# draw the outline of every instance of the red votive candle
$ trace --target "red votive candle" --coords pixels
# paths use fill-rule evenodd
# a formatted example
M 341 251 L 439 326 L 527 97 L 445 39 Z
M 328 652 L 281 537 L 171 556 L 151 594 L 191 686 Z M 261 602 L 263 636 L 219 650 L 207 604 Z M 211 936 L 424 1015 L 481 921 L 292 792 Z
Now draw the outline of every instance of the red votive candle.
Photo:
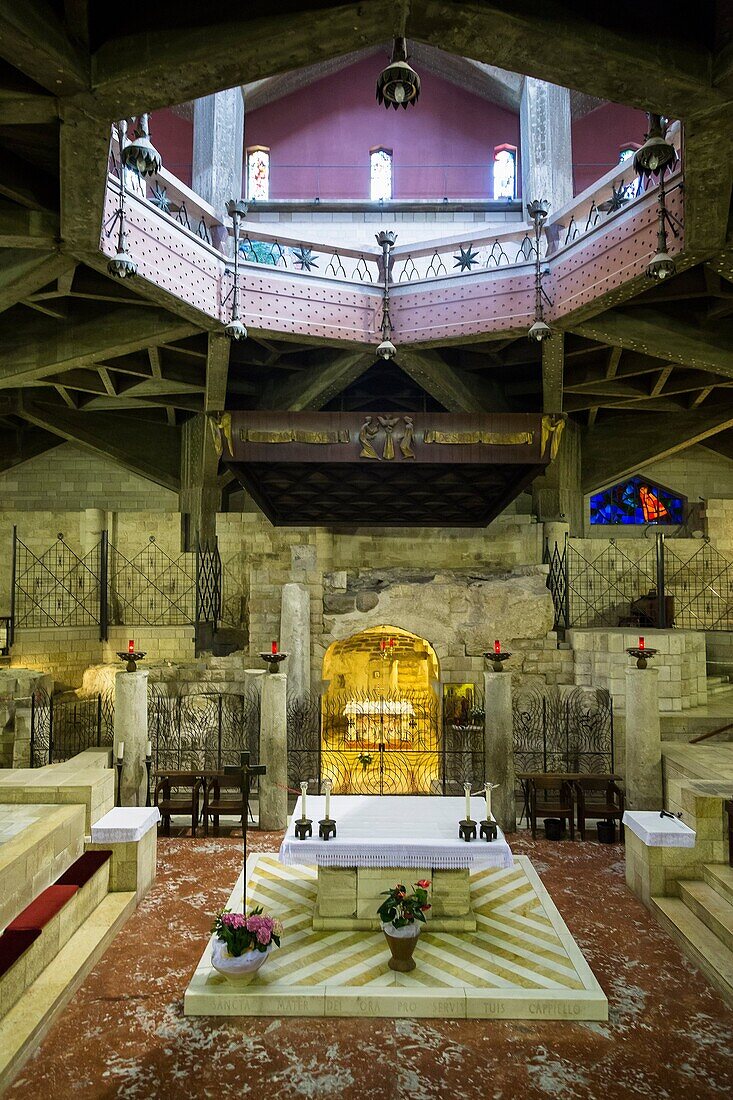
M 386 647 L 386 642 L 383 638 L 380 641 L 380 648 L 383 652 L 384 651 Z
M 638 648 L 641 650 L 645 650 L 645 638 L 640 636 L 639 639 L 639 644 Z
M 494 651 L 497 655 L 501 652 L 500 641 L 495 639 L 494 644 Z
M 130 639 L 128 643 L 128 653 L 132 654 L 134 651 L 134 640 Z
M 276 641 L 274 639 L 271 644 L 271 651 L 273 655 L 278 653 L 278 646 Z

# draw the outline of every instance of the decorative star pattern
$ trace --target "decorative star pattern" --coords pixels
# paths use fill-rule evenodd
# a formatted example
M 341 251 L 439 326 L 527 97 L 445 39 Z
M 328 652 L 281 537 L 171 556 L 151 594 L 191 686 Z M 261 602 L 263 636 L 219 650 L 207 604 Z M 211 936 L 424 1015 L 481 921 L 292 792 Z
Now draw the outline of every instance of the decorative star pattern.
M 460 247 L 460 251 L 453 256 L 455 261 L 454 268 L 458 268 L 462 271 L 470 270 L 479 263 L 477 250 L 473 250 L 472 245 L 470 245 L 466 248 Z
M 610 199 L 602 203 L 598 204 L 598 209 L 603 212 L 608 214 L 620 210 L 629 200 L 628 188 L 622 179 L 618 189 L 612 184 L 612 195 Z
M 318 267 L 318 262 L 310 248 L 301 247 L 293 248 L 293 254 L 295 258 L 295 265 L 302 271 L 308 271 Z
M 172 206 L 171 201 L 167 194 L 166 187 L 161 185 L 153 185 L 152 192 L 150 198 L 151 203 L 167 214 L 171 214 Z

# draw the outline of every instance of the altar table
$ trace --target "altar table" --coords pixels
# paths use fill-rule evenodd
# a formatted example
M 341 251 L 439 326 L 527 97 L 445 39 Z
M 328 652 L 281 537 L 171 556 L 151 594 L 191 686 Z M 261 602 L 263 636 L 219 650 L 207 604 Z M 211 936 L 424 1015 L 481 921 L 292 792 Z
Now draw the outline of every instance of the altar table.
M 380 927 L 376 912 L 382 893 L 399 881 L 409 885 L 423 878 L 431 880 L 429 922 L 435 930 L 473 931 L 477 927 L 470 903 L 469 873 L 486 868 L 512 868 L 513 856 L 500 828 L 495 841 L 474 840 L 468 843 L 458 838 L 458 823 L 465 815 L 465 798 L 401 796 L 331 796 L 330 815 L 336 822 L 337 836 L 325 842 L 318 837 L 318 821 L 325 816 L 325 798 L 308 795 L 306 810 L 313 823 L 313 837 L 302 841 L 295 838 L 295 822 L 302 814 L 299 798 L 278 855 L 282 863 L 318 866 L 318 892 L 313 928 L 364 929 Z M 485 816 L 484 797 L 472 798 L 471 817 L 479 823 Z

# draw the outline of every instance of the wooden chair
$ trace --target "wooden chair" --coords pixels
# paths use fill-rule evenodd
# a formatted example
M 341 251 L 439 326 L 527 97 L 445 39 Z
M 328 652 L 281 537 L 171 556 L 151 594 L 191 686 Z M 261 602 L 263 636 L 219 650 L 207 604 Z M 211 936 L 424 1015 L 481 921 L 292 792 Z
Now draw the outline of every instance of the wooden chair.
M 624 792 L 614 781 L 602 776 L 588 776 L 574 780 L 577 802 L 577 821 L 581 839 L 585 840 L 586 819 L 619 820 L 620 842 L 624 842 L 624 827 L 622 822 L 625 806 Z
M 203 779 L 195 773 L 177 773 L 173 775 L 160 775 L 155 784 L 154 803 L 160 811 L 163 830 L 166 836 L 170 836 L 171 815 L 191 815 L 192 836 L 195 837 L 200 814 L 200 799 Z
M 245 793 L 243 787 L 241 775 L 231 775 L 223 773 L 216 773 L 208 777 L 205 790 L 203 817 L 204 823 L 204 834 L 208 836 L 209 818 L 213 819 L 216 835 L 219 835 L 219 815 L 238 816 L 242 825 L 245 812 Z M 229 797 L 222 796 L 227 791 L 233 792 Z
M 537 819 L 556 818 L 569 823 L 570 839 L 574 840 L 574 811 L 573 788 L 571 783 L 559 776 L 546 776 L 538 775 L 529 778 L 529 821 L 533 839 L 536 838 Z

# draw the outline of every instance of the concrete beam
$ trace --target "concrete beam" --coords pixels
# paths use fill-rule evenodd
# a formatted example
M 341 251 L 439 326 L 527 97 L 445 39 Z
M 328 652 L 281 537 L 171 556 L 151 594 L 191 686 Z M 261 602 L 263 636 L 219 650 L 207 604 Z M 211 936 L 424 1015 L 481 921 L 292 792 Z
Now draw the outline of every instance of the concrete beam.
M 226 398 L 231 346 L 231 342 L 225 334 L 209 332 L 208 337 L 206 372 L 206 381 L 204 407 L 206 412 L 222 412 L 226 407 Z
M 733 189 L 733 108 L 729 105 L 717 111 L 691 117 L 685 122 L 684 137 L 684 231 L 686 256 L 707 255 L 725 247 Z
M 22 249 L 6 249 L 0 251 L 0 312 L 4 311 L 58 278 L 61 274 L 72 269 L 75 265 L 72 259 L 57 252 L 44 254 Z
M 56 249 L 58 242 L 59 225 L 58 216 L 47 211 L 33 210 L 18 206 L 10 201 L 0 200 L 0 248 L 8 248 L 51 251 Z M 0 116 L 3 110 L 0 103 Z
M 51 432 L 63 439 L 80 444 L 115 461 L 125 468 L 166 488 L 178 491 L 180 484 L 180 440 L 178 430 L 157 423 L 153 431 L 150 424 L 138 422 L 131 418 L 111 413 L 88 413 L 26 400 L 22 404 L 21 415 L 32 424 Z
M 0 473 L 4 472 L 61 444 L 63 440 L 57 435 L 42 428 L 38 428 L 28 425 L 13 430 L 5 428 L 0 432 Z
M 23 0 L 22 4 L 14 0 L 0 0 L 0 56 L 40 85 L 58 96 L 66 96 L 84 91 L 90 87 L 90 66 L 88 57 L 73 44 L 51 5 L 40 0 Z
M 733 329 L 720 327 L 716 333 L 695 326 L 670 314 L 642 307 L 625 310 L 610 310 L 593 318 L 571 325 L 571 331 L 590 339 L 599 341 L 615 347 L 636 351 L 685 366 L 711 371 L 722 376 L 733 378 Z
M 72 252 L 80 259 L 96 257 L 99 253 L 101 229 L 101 220 L 105 194 L 111 133 L 111 118 L 95 118 L 89 109 L 62 102 L 60 109 L 61 116 L 60 139 L 60 175 L 61 187 L 60 220 L 61 234 L 65 249 Z
M 26 325 L 13 324 L 0 329 L 0 342 L 4 350 L 0 366 L 0 389 L 17 386 L 80 366 L 93 366 L 98 362 L 172 340 L 176 340 L 196 333 L 196 328 L 168 314 L 146 308 L 120 306 L 92 319 L 78 316 L 62 324 L 45 317 L 34 318 Z
M 375 356 L 373 351 L 352 351 L 338 355 L 323 366 L 305 368 L 297 373 L 267 385 L 257 406 L 262 409 L 273 409 L 292 411 L 319 410 L 363 374 L 374 362 Z
M 558 413 L 563 411 L 564 346 L 564 334 L 560 332 L 541 342 L 542 368 L 543 412 L 548 413 Z
M 464 375 L 447 364 L 438 353 L 427 351 L 415 352 L 400 348 L 395 358 L 396 365 L 408 375 L 450 412 L 487 412 L 487 406 L 479 395 L 479 384 L 474 376 Z
M 733 406 L 728 405 L 712 410 L 659 415 L 654 422 L 633 412 L 611 417 L 584 431 L 582 441 L 583 469 L 582 473 L 583 493 L 592 492 L 632 474 L 639 469 L 657 462 L 726 430 L 733 427 Z
M 216 514 L 221 508 L 222 488 L 218 481 L 219 456 L 214 444 L 214 437 L 207 414 L 200 414 L 188 420 L 182 427 L 179 506 L 181 513 L 189 518 L 184 528 L 184 550 L 195 550 L 197 542 L 213 544 L 216 533 Z

